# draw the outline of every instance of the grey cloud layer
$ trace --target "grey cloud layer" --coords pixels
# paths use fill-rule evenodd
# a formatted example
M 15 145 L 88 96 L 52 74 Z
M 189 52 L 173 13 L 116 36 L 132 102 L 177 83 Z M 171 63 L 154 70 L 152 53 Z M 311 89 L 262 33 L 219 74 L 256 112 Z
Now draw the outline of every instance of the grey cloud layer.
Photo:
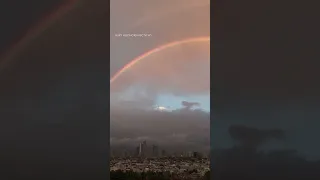
M 129 110 L 123 111 L 111 110 L 111 145 L 121 145 L 125 144 L 130 145 L 136 145 L 143 140 L 144 140 L 168 147 L 172 146 L 179 147 L 179 146 L 199 149 L 204 150 L 209 148 L 210 144 L 210 116 L 208 112 L 190 111 L 162 112 L 154 111 L 145 111 Z

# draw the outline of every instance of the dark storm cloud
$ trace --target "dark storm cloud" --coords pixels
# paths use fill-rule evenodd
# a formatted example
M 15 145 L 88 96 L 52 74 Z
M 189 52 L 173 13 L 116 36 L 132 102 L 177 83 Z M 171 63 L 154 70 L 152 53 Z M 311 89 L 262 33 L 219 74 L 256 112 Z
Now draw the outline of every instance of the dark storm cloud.
M 199 112 L 191 110 L 187 111 L 181 111 L 165 112 L 140 110 L 140 111 L 133 109 L 124 111 L 117 109 L 119 110 L 111 110 L 111 144 L 114 146 L 122 144 L 131 145 L 131 146 L 136 145 L 139 141 L 146 140 L 150 142 L 158 144 L 164 147 L 174 147 L 179 149 L 179 146 L 187 147 L 191 150 L 195 148 L 199 150 L 208 150 L 210 143 L 210 114 L 206 112 Z
M 196 106 L 200 106 L 200 103 L 196 102 L 194 102 L 182 101 L 181 103 L 186 109 L 190 109 L 192 107 Z
M 228 129 L 231 125 L 238 124 L 249 127 L 260 129 L 282 129 L 285 133 L 285 138 L 279 141 L 275 139 L 270 139 L 260 147 L 265 150 L 276 149 L 294 149 L 304 156 L 309 159 L 319 159 L 319 153 L 320 145 L 313 143 L 318 135 L 319 117 L 318 106 L 316 105 L 302 103 L 296 102 L 298 103 L 286 104 L 279 104 L 275 105 L 271 103 L 269 104 L 259 105 L 240 103 L 236 106 L 229 107 L 224 109 L 225 112 L 217 111 L 213 110 L 211 117 L 213 118 L 210 124 L 211 126 L 212 137 L 211 138 L 214 149 L 225 148 L 234 146 L 234 140 L 230 135 Z
M 283 139 L 284 135 L 283 131 L 278 129 L 268 130 L 262 130 L 255 128 L 247 127 L 243 125 L 233 125 L 229 127 L 229 133 L 233 139 L 239 141 L 241 145 L 251 147 L 256 147 L 266 142 L 267 140 L 272 139 Z

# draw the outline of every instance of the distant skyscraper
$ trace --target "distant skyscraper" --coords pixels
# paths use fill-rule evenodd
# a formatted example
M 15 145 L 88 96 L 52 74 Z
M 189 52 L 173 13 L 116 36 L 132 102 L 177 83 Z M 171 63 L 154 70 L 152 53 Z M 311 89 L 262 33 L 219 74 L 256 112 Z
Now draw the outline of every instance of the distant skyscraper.
M 143 156 L 146 157 L 147 157 L 149 153 L 148 154 L 147 142 L 145 141 L 143 141 Z
M 146 141 L 143 141 L 143 142 L 139 144 L 139 156 L 141 157 L 145 157 L 146 155 L 147 148 L 147 144 Z
M 143 154 L 143 144 L 141 142 L 139 145 L 139 156 L 142 156 Z

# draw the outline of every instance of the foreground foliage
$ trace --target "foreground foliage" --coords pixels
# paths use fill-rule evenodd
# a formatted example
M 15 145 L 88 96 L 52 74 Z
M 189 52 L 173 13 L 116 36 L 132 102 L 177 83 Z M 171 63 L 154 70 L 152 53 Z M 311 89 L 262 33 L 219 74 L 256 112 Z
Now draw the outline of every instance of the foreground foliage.
M 189 172 L 185 175 L 184 176 L 173 174 L 169 172 L 151 172 L 153 171 L 143 172 L 139 173 L 139 172 L 116 170 L 118 171 L 111 171 L 110 174 L 110 179 L 113 180 L 190 180 L 195 178 L 192 178 L 192 173 L 194 172 Z M 210 171 L 206 172 L 204 176 L 197 180 L 210 180 Z M 188 175 L 189 173 L 189 177 Z

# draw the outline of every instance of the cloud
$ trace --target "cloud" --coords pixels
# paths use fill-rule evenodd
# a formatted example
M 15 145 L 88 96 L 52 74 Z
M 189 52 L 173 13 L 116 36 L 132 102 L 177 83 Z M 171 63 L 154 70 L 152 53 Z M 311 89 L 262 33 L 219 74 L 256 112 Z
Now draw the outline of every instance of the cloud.
M 255 148 L 271 139 L 275 139 L 279 140 L 284 138 L 284 131 L 279 129 L 263 130 L 262 130 L 255 128 L 249 127 L 242 125 L 231 125 L 229 128 L 229 133 L 234 140 L 239 141 L 242 146 L 249 147 L 253 147 Z
M 200 103 L 196 102 L 194 102 L 182 101 L 182 106 L 183 104 L 184 108 L 189 110 L 190 109 L 195 106 L 200 106 Z
M 122 111 L 118 109 L 111 111 L 111 133 L 110 131 L 111 139 L 111 146 L 117 146 L 121 145 L 136 146 L 140 141 L 146 140 L 151 143 L 157 144 L 169 148 L 184 148 L 204 150 L 210 146 L 210 114 L 207 112 L 197 112 L 192 110 L 186 111 L 161 112 L 157 111 L 139 110 L 134 110 L 134 109 Z

